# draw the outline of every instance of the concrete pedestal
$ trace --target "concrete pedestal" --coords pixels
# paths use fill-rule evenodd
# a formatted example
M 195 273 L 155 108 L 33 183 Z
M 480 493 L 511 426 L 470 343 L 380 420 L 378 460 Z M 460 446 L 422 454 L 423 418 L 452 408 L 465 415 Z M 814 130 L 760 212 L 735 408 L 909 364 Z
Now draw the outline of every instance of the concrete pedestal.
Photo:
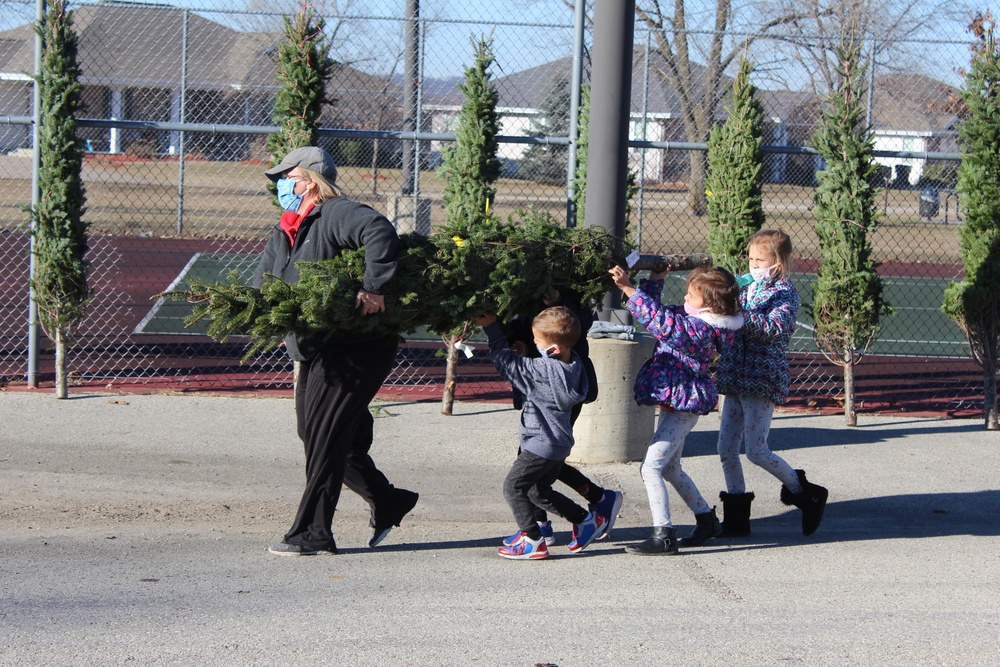
M 398 234 L 410 233 L 415 232 L 424 236 L 429 236 L 431 229 L 431 199 L 418 199 L 417 214 L 414 216 L 414 197 L 410 195 L 387 195 L 386 216 L 394 225 Z
M 589 341 L 590 353 L 599 381 L 599 400 L 584 406 L 574 426 L 575 444 L 568 461 L 583 463 L 623 462 L 641 460 L 644 456 L 655 426 L 655 406 L 636 406 L 633 395 L 633 383 L 639 369 L 652 355 L 655 345 L 653 338 L 641 338 L 636 341 L 625 341 L 613 339 L 593 339 Z

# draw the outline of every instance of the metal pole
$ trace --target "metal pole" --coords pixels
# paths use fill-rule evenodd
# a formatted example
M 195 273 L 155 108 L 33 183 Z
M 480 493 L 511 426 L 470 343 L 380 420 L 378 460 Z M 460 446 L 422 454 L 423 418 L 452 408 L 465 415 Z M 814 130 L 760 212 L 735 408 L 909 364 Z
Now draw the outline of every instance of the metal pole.
M 619 238 L 624 238 L 627 196 L 628 142 L 633 49 L 635 0 L 596 0 L 595 5 L 590 127 L 588 148 L 585 225 L 602 227 Z M 606 295 L 602 316 L 611 317 L 611 312 L 617 309 L 617 290 Z
M 642 100 L 642 141 L 648 140 L 648 102 L 651 37 L 651 31 L 646 31 L 644 55 L 643 87 Z M 640 164 L 637 213 L 636 236 L 637 247 L 642 248 L 642 228 L 644 209 L 645 172 L 646 166 L 647 149 L 643 147 L 640 154 Z
M 591 108 L 588 153 L 588 171 L 585 222 L 586 226 L 601 226 L 616 236 L 624 237 L 628 160 L 628 144 L 635 0 L 596 0 L 595 5 Z
M 419 0 L 406 0 L 406 18 L 404 40 L 403 118 L 402 130 L 411 132 L 416 131 L 416 117 L 419 46 Z M 414 189 L 414 143 L 407 141 L 402 144 L 402 172 L 401 195 L 411 194 Z
M 422 125 L 422 86 L 425 52 L 424 44 L 425 36 L 425 22 L 418 17 L 418 38 L 417 81 L 415 107 L 415 122 L 418 133 Z M 414 231 L 418 229 L 420 196 L 420 141 L 416 139 L 413 143 L 413 209 Z
M 577 151 L 579 111 L 582 85 L 584 36 L 586 8 L 586 0 L 576 0 L 575 7 L 573 58 L 570 89 L 569 134 L 569 142 L 567 160 L 566 224 L 569 229 L 576 225 L 576 190 L 575 179 L 577 167 Z
M 189 10 L 183 10 L 182 29 L 179 116 L 181 124 L 186 121 L 186 104 L 188 41 Z M 179 131 L 178 151 L 178 203 L 176 225 L 177 236 L 183 235 L 184 219 L 185 173 L 185 131 Z
M 36 31 L 34 39 L 34 72 L 35 78 L 33 84 L 32 167 L 31 204 L 32 212 L 30 221 L 29 262 L 28 354 L 26 383 L 28 388 L 37 388 L 39 359 L 39 327 L 37 297 L 34 288 L 34 282 L 37 270 L 36 263 L 36 231 L 35 212 L 40 203 L 40 169 L 41 165 L 40 144 L 41 106 L 39 77 L 41 72 L 42 54 L 41 36 Z M 36 26 L 41 26 L 46 11 L 45 0 L 36 0 Z
M 867 99 L 866 120 L 866 128 L 871 128 L 872 124 L 873 110 L 873 94 L 875 83 L 875 61 L 877 46 L 877 42 L 873 40 L 871 48 L 871 52 L 869 66 L 869 86 Z

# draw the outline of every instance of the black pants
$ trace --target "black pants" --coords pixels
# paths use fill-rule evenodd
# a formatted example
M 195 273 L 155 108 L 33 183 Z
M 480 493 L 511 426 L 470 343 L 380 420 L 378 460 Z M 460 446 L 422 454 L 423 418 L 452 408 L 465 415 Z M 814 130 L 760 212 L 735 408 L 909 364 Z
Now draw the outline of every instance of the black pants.
M 604 488 L 594 483 L 576 468 L 565 462 L 559 470 L 557 480 L 575 490 L 591 504 L 599 502 L 604 497 Z M 548 520 L 547 514 L 543 509 L 535 507 L 535 522 L 544 522 Z M 574 424 L 582 409 L 583 403 L 578 403 L 571 409 L 571 424 Z
M 534 540 L 539 539 L 540 534 L 535 517 L 535 512 L 538 508 L 555 513 L 575 524 L 580 523 L 586 519 L 588 512 L 566 497 L 551 488 L 556 480 L 563 462 L 546 459 L 529 452 L 521 451 L 504 481 L 503 490 L 505 499 L 511 508 L 519 528 Z
M 398 345 L 397 337 L 378 337 L 366 340 L 339 342 L 325 346 L 322 352 L 310 360 L 301 363 L 295 393 L 298 434 L 304 444 L 306 467 L 306 485 L 292 528 L 285 534 L 285 542 L 317 548 L 335 547 L 331 526 L 343 484 L 358 494 L 372 507 L 372 516 L 380 499 L 394 488 L 375 465 L 369 454 L 373 439 L 373 419 L 367 407 L 394 366 Z

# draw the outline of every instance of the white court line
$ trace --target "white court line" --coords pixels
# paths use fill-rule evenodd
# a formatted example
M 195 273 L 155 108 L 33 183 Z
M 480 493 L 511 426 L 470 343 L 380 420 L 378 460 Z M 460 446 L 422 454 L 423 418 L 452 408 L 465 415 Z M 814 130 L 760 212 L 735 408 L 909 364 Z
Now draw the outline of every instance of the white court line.
M 150 311 L 140 322 L 135 328 L 133 334 L 140 334 L 144 333 L 144 327 L 150 323 L 155 318 L 158 311 L 165 302 L 165 297 L 160 297 L 154 304 Z M 199 252 L 194 254 L 172 283 L 163 292 L 172 291 L 184 278 L 203 253 Z

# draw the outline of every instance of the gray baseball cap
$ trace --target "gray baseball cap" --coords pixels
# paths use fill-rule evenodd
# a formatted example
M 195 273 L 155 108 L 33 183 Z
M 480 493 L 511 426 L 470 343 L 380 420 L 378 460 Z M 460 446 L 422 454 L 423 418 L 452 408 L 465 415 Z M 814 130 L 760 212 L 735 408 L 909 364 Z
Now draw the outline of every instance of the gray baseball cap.
M 333 159 L 328 152 L 321 148 L 314 146 L 296 148 L 290 152 L 274 167 L 265 171 L 268 178 L 275 182 L 286 172 L 296 167 L 307 169 L 321 174 L 332 184 L 336 183 L 337 169 Z

